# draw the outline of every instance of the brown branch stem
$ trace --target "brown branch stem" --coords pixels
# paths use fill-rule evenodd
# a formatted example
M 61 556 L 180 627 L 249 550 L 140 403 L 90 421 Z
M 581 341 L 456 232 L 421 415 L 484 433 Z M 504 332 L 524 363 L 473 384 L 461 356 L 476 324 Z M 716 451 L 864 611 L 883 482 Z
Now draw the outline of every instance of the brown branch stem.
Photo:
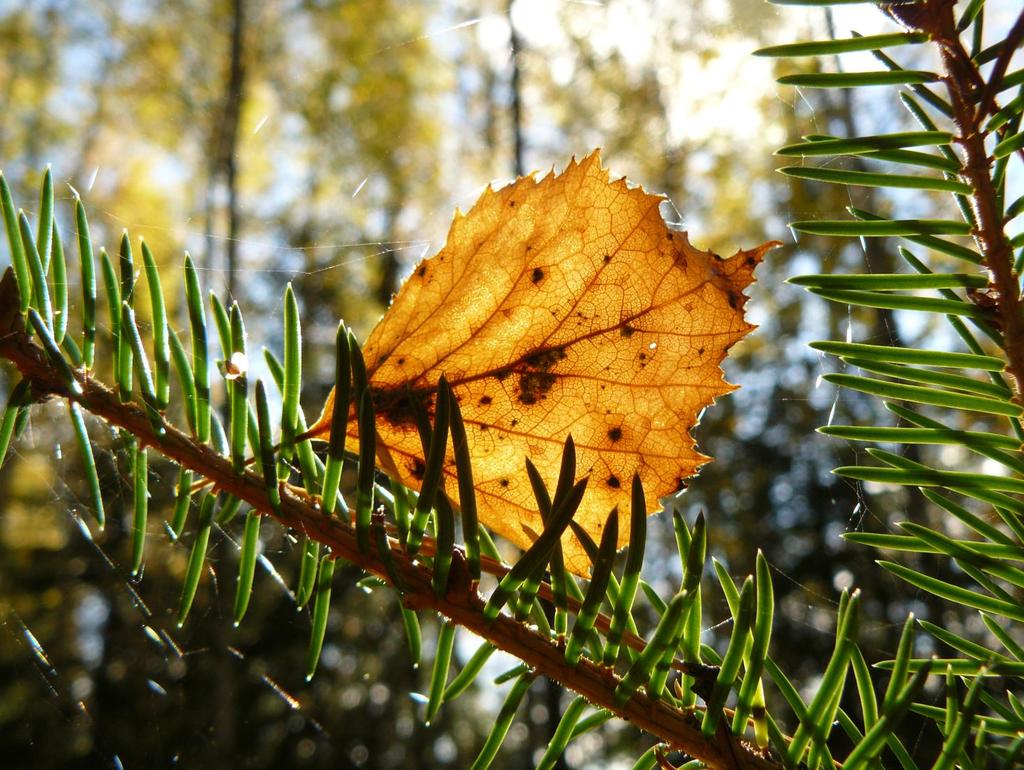
M 670 663 L 671 668 L 700 680 L 709 680 L 712 685 L 718 667 L 705 664 L 688 662 L 676 657 Z M 485 554 L 481 554 L 480 559 L 481 572 L 493 576 L 499 580 L 511 570 L 510 566 Z M 646 640 L 626 629 L 621 635 L 620 643 L 637 652 L 642 652 L 646 646 Z M 538 588 L 538 597 L 554 606 L 555 600 L 554 591 L 549 581 L 542 581 Z M 430 535 L 424 535 L 420 549 L 421 554 L 431 558 L 436 552 L 436 541 Z M 594 625 L 599 632 L 606 633 L 610 632 L 612 620 L 609 616 L 600 612 L 596 615 Z M 569 612 L 578 613 L 582 606 L 582 602 L 571 595 L 564 598 L 565 607 Z M 214 487 L 215 483 L 211 479 L 205 478 L 192 484 L 191 490 L 193 494 L 201 490 Z M 398 529 L 396 525 L 389 523 L 384 524 L 389 537 L 397 541 Z M 245 461 L 246 467 L 253 466 L 257 458 L 251 457 Z M 279 445 L 274 447 L 275 451 L 279 450 Z
M 653 700 L 640 691 L 622 705 L 616 703 L 614 693 L 619 680 L 611 669 L 583 658 L 576 666 L 566 662 L 563 649 L 547 637 L 503 614 L 490 623 L 483 614 L 484 603 L 456 551 L 448 590 L 442 598 L 434 594 L 431 569 L 408 554 L 393 542 L 392 559 L 405 588 L 404 603 L 412 609 L 436 611 L 526 663 L 531 668 L 640 728 L 672 747 L 706 763 L 708 767 L 732 770 L 778 770 L 782 767 L 735 737 L 723 726 L 711 741 L 702 737 L 697 711 L 678 709 L 663 700 Z M 31 384 L 36 399 L 52 397 L 72 399 L 94 415 L 136 436 L 142 446 L 150 446 L 178 464 L 210 479 L 216 487 L 275 517 L 282 525 L 301 532 L 331 549 L 332 554 L 388 581 L 388 573 L 377 551 L 361 552 L 354 530 L 340 519 L 324 514 L 313 500 L 282 484 L 280 508 L 273 513 L 262 478 L 253 472 L 235 473 L 229 460 L 168 423 L 158 430 L 145 410 L 134 402 L 122 403 L 114 392 L 81 370 L 73 372 L 82 392 L 72 394 L 61 373 L 26 332 L 11 291 L 16 291 L 10 269 L 0 286 L 0 324 L 0 356 L 12 362 Z

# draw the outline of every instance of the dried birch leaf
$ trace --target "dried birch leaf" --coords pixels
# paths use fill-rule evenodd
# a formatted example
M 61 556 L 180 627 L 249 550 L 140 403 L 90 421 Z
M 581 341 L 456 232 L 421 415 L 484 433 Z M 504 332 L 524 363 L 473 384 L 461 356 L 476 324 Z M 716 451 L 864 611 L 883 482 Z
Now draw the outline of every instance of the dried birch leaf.
M 562 174 L 523 178 L 497 191 L 488 188 L 466 216 L 457 212 L 444 249 L 417 266 L 363 347 L 377 412 L 378 458 L 383 469 L 402 483 L 418 489 L 425 463 L 414 418 L 416 401 L 433 416 L 436 384 L 444 372 L 465 418 L 482 523 L 524 548 L 543 530 L 523 463 L 528 456 L 553 489 L 565 437 L 571 434 L 576 442 L 579 472 L 592 478 L 576 519 L 597 542 L 610 509 L 628 510 L 630 478 L 638 471 L 655 511 L 658 498 L 676 493 L 708 458 L 696 451 L 691 431 L 702 409 L 735 387 L 725 382 L 719 365 L 730 346 L 754 328 L 743 318 L 744 290 L 752 281 L 754 269 L 773 242 L 725 259 L 692 248 L 685 234 L 668 229 L 658 210 L 663 197 L 609 179 L 596 151 L 580 162 L 573 160 Z M 589 572 L 589 559 L 570 532 L 563 542 L 566 565 L 579 575 Z M 333 403 L 333 393 L 311 434 L 327 437 Z M 444 484 L 457 500 L 453 458 L 447 458 Z M 625 546 L 629 528 L 622 528 L 619 546 Z

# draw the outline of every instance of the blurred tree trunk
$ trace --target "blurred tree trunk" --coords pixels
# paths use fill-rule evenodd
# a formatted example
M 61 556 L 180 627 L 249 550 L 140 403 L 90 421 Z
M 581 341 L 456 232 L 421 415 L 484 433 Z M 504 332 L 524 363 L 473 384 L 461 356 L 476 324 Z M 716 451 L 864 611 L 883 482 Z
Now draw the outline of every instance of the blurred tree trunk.
M 238 687 L 236 682 L 237 674 L 234 657 L 231 653 L 232 645 L 237 643 L 233 635 L 233 626 L 227 615 L 207 618 L 213 627 L 213 633 L 216 644 L 215 651 L 215 667 L 216 685 L 214 689 L 214 738 L 215 754 L 223 767 L 232 766 L 237 760 Z M 233 567 L 228 565 L 227 569 L 231 571 Z
M 233 0 L 230 62 L 228 90 L 225 113 L 226 133 L 223 159 L 228 201 L 228 222 L 226 251 L 228 275 L 228 293 L 232 298 L 235 294 L 239 221 L 239 207 L 237 185 L 238 164 L 237 159 L 238 134 L 245 76 L 243 56 L 243 40 L 245 21 L 244 0 Z
M 238 135 L 245 85 L 244 43 L 246 20 L 246 0 L 231 0 L 230 42 L 228 67 L 223 102 L 223 117 L 214 128 L 215 138 L 211 188 L 223 183 L 225 200 L 224 263 L 228 301 L 239 298 L 237 292 L 239 215 L 238 170 Z M 233 642 L 232 625 L 226 615 L 214 620 L 214 632 L 216 641 L 215 738 L 216 754 L 223 765 L 230 765 L 237 756 L 238 689 L 237 673 L 230 650 Z M 234 570 L 238 559 L 235 549 L 228 548 L 229 557 L 224 567 L 229 573 Z M 212 207 L 216 203 L 208 196 L 207 205 Z M 207 212 L 208 222 L 213 218 L 211 209 Z
M 238 162 L 238 134 L 246 80 L 244 39 L 246 26 L 246 13 L 245 0 L 231 0 L 231 23 L 228 67 L 224 93 L 222 118 L 214 126 L 211 144 L 210 165 L 205 201 L 205 214 L 207 239 L 206 269 L 212 268 L 218 185 L 223 184 L 225 200 L 224 267 L 227 273 L 226 286 L 229 298 L 235 298 L 239 225 Z
M 524 175 L 524 146 L 522 126 L 523 119 L 522 114 L 521 72 L 520 59 L 522 44 L 513 21 L 513 7 L 516 0 L 508 0 L 506 8 L 509 29 L 511 74 L 510 81 L 510 97 L 514 154 L 513 172 L 517 177 Z
M 393 195 L 385 213 L 384 225 L 382 229 L 386 242 L 383 246 L 380 258 L 380 268 L 377 283 L 376 297 L 381 306 L 386 309 L 390 305 L 392 297 L 399 287 L 401 274 L 401 265 L 398 246 L 399 240 L 396 230 L 396 224 L 401 208 L 401 203 L 397 195 Z

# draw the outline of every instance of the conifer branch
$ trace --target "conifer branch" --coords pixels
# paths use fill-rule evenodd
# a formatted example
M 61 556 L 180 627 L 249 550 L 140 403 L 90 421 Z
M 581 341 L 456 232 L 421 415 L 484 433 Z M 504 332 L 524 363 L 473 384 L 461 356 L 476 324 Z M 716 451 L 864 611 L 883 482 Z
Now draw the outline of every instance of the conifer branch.
M 288 484 L 281 484 L 280 505 L 272 505 L 264 481 L 254 470 L 237 472 L 228 458 L 164 421 L 154 425 L 153 412 L 133 402 L 123 403 L 115 392 L 80 369 L 71 372 L 77 385 L 73 392 L 66 374 L 28 334 L 21 315 L 13 273 L 9 268 L 0 284 L 0 357 L 12 362 L 31 386 L 33 397 L 39 402 L 54 397 L 73 401 L 97 417 L 136 436 L 140 447 L 150 447 L 183 467 L 208 478 L 217 489 L 242 500 L 330 549 L 331 553 L 390 583 L 390 573 L 375 546 L 363 552 L 358 545 L 355 530 L 342 520 L 324 513 L 316 500 Z M 767 758 L 723 727 L 711 739 L 703 738 L 695 711 L 678 709 L 663 700 L 653 700 L 640 691 L 620 706 L 614 697 L 618 680 L 612 670 L 584 658 L 574 665 L 566 662 L 563 647 L 505 614 L 490 622 L 483 613 L 484 604 L 457 550 L 447 590 L 440 598 L 434 590 L 432 570 L 392 542 L 390 559 L 404 589 L 403 601 L 410 609 L 435 611 L 513 655 L 535 670 L 654 736 L 672 748 L 721 770 L 776 770 L 783 765 Z
M 970 185 L 972 192 L 969 197 L 977 222 L 974 236 L 990 275 L 990 293 L 996 304 L 996 316 L 1007 358 L 1007 369 L 1015 383 L 1015 400 L 1021 402 L 1024 397 L 1024 313 L 1018 276 L 1014 269 L 1012 250 L 1004 225 L 991 172 L 994 159 L 986 149 L 984 123 L 988 102 L 1002 78 L 1000 70 L 995 71 L 987 86 L 980 88 L 975 84 L 985 84 L 977 67 L 964 48 L 957 32 L 953 0 L 928 0 L 918 5 L 890 5 L 887 10 L 900 22 L 912 30 L 927 33 L 939 48 L 944 72 L 943 81 L 949 93 L 957 135 L 953 141 L 962 148 L 960 175 Z M 1024 32 L 1024 16 L 1021 16 L 1006 42 L 1003 54 L 1012 53 Z M 1001 55 L 1002 70 L 1010 60 L 1008 56 Z

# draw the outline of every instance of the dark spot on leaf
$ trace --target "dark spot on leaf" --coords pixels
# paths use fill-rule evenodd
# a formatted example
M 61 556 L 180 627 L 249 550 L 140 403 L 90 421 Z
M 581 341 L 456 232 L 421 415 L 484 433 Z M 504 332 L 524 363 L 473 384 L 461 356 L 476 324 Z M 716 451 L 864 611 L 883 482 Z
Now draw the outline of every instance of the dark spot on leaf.
M 403 386 L 396 388 L 378 388 L 372 389 L 371 393 L 376 414 L 396 426 L 415 426 L 417 411 L 421 411 L 429 414 L 432 410 L 432 394 L 424 390 L 413 390 Z
M 531 276 L 531 280 L 534 284 L 538 284 L 544 278 L 545 274 L 542 268 L 538 267 L 533 269 Z
M 511 369 L 502 369 L 497 371 L 494 376 L 500 381 L 505 380 L 511 373 Z
M 379 367 L 387 361 L 389 357 L 389 354 L 385 353 L 378 356 L 377 363 L 376 365 Z
M 730 307 L 734 310 L 738 308 L 740 302 L 738 296 L 735 292 L 731 291 L 728 294 L 728 303 Z
M 510 427 L 516 427 L 518 424 L 518 420 L 514 418 L 513 418 L 510 423 Z
M 603 257 L 603 262 L 606 264 L 610 262 L 611 260 L 611 255 L 606 253 Z
M 427 269 L 426 265 L 422 265 L 418 268 L 417 273 L 417 275 L 422 278 L 426 275 Z
M 509 204 L 510 207 L 515 207 L 515 201 L 510 201 Z
M 491 396 L 485 395 L 480 398 L 479 403 L 481 405 L 487 405 L 491 404 L 493 400 Z
M 557 379 L 557 375 L 550 371 L 557 363 L 567 357 L 563 348 L 552 348 L 534 352 L 526 356 L 522 360 L 526 370 L 520 372 L 517 385 L 517 397 L 520 402 L 527 405 L 532 405 L 545 398 Z
M 638 357 L 641 362 L 646 361 L 648 355 L 644 352 L 640 352 Z
M 485 423 L 481 423 L 479 427 L 481 431 L 488 431 L 491 427 Z
M 519 393 L 518 398 L 521 403 L 529 405 L 544 399 L 553 386 L 557 379 L 556 375 L 548 372 L 526 372 L 521 375 L 518 383 Z
M 504 478 L 500 480 L 500 485 L 504 488 L 505 488 L 509 487 L 509 483 L 510 483 L 508 479 Z
M 612 427 L 608 432 L 608 438 L 613 442 L 617 442 L 622 439 L 622 431 L 620 427 Z
M 702 347 L 697 350 L 698 356 L 703 356 L 705 349 L 706 348 Z
M 628 338 L 632 337 L 635 331 L 635 328 L 625 323 L 620 329 L 620 335 L 624 338 Z
M 606 482 L 607 485 L 612 488 L 621 488 L 621 483 L 618 477 L 613 474 L 609 476 Z
M 404 365 L 406 361 L 406 357 L 399 357 L 397 360 L 397 364 L 400 366 Z
M 527 355 L 523 359 L 523 363 L 529 368 L 538 370 L 547 371 L 560 361 L 565 359 L 566 355 L 563 348 L 553 348 L 545 350 L 537 351 Z
M 527 252 L 532 251 L 532 245 L 528 245 L 527 244 L 526 249 Z

